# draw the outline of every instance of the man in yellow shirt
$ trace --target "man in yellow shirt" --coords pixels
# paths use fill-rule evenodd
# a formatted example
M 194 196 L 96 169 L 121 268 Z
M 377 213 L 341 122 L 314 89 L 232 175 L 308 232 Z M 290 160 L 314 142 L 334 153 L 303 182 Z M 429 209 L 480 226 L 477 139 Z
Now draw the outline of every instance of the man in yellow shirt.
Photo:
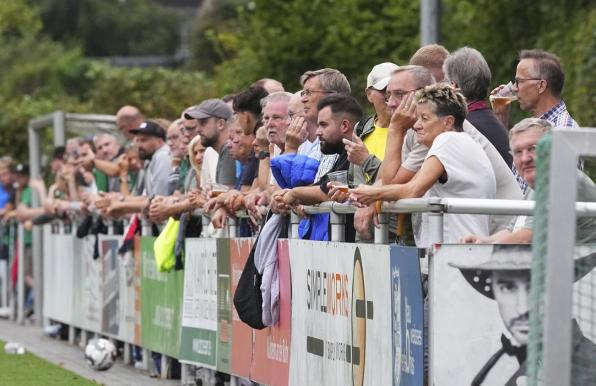
M 375 115 L 362 120 L 355 128 L 352 140 L 343 139 L 350 164 L 350 170 L 349 174 L 352 178 L 352 183 L 356 185 L 361 183 L 370 184 L 375 182 L 378 170 L 384 157 L 387 137 L 387 129 L 391 116 L 385 100 L 385 91 L 392 72 L 399 68 L 395 63 L 385 62 L 374 66 L 367 78 L 367 85 L 365 92 L 368 100 L 375 110 Z

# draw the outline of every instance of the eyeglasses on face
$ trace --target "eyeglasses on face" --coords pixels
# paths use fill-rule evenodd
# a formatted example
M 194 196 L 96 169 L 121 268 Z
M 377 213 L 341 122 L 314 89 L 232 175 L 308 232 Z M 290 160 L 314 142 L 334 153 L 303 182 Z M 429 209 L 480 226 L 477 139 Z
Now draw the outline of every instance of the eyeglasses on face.
M 417 91 L 423 88 L 424 87 L 422 87 L 410 90 L 401 90 L 387 91 L 385 94 L 385 100 L 386 102 L 390 100 L 392 98 L 400 100 L 401 99 L 408 94 L 408 93 Z
M 519 87 L 519 83 L 521 83 L 525 81 L 532 80 L 543 80 L 540 78 L 517 78 L 517 77 L 511 82 L 514 83 L 516 87 Z
M 315 90 L 305 89 L 300 92 L 300 96 L 302 97 L 306 96 L 308 97 L 312 96 L 312 94 L 316 93 L 320 93 L 329 94 L 333 93 L 333 91 L 321 90 Z

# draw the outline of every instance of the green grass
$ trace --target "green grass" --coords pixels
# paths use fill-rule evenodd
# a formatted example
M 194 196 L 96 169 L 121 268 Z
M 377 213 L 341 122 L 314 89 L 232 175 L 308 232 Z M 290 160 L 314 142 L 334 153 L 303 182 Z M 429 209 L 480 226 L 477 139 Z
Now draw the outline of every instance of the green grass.
M 86 379 L 72 372 L 50 363 L 28 352 L 23 355 L 6 354 L 4 348 L 5 342 L 0 341 L 0 385 L 5 386 L 97 386 L 98 384 L 92 381 Z

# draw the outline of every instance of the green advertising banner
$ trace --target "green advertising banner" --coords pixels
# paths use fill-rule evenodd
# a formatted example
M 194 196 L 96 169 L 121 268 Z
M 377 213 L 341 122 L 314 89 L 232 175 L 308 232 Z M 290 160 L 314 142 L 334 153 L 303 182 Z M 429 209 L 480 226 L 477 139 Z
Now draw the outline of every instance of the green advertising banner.
M 217 342 L 217 370 L 228 373 L 231 371 L 232 324 L 232 306 L 231 283 L 230 250 L 230 239 L 217 239 L 217 277 L 218 319 Z
M 178 358 L 180 351 L 180 320 L 183 289 L 184 271 L 174 271 L 163 273 L 157 270 L 153 249 L 155 237 L 141 237 L 141 342 L 142 346 L 152 351 L 162 353 L 172 357 Z

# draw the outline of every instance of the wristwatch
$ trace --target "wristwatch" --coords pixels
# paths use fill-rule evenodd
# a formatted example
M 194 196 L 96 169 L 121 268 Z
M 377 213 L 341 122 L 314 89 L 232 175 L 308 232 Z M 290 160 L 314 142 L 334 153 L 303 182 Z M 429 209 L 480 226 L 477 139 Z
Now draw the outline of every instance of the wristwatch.
M 257 159 L 262 160 L 267 158 L 270 157 L 270 153 L 266 151 L 260 151 L 256 156 Z

